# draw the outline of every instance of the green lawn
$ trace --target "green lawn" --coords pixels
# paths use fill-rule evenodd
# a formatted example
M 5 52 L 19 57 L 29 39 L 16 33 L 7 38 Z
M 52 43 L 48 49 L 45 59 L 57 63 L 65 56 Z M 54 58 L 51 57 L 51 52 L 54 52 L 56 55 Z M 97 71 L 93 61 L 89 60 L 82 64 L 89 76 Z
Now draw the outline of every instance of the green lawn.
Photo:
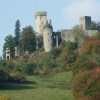
M 64 72 L 50 76 L 43 75 L 35 76 L 27 76 L 27 78 L 28 82 L 24 84 L 0 84 L 0 96 L 6 96 L 10 97 L 11 100 L 74 100 L 72 94 L 70 83 L 72 77 L 72 73 L 70 72 Z

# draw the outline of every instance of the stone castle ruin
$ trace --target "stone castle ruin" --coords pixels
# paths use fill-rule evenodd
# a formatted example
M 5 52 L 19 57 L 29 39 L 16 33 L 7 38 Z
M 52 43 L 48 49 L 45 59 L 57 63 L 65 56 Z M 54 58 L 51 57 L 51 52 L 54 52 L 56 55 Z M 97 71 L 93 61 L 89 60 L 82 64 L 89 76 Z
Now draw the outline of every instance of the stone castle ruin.
M 66 29 L 62 30 L 59 32 L 53 32 L 53 27 L 51 23 L 51 19 L 49 22 L 47 19 L 47 12 L 37 12 L 35 15 L 35 24 L 36 30 L 35 28 L 36 38 L 36 46 L 38 50 L 40 44 L 42 44 L 41 46 L 44 48 L 45 52 L 50 52 L 55 46 L 58 47 L 59 43 L 59 39 L 58 39 L 60 35 L 61 40 L 74 42 L 75 41 L 74 34 L 72 30 L 68 30 Z M 98 29 L 93 30 L 92 28 L 91 30 L 91 23 L 92 25 L 91 17 L 89 16 L 82 16 L 84 17 L 80 17 L 80 24 L 79 26 L 83 29 L 85 33 L 84 34 L 88 36 L 95 36 L 98 31 Z M 11 59 L 10 54 L 10 50 L 8 47 L 6 50 L 6 57 L 7 61 L 9 59 Z M 19 47 L 15 47 L 15 57 L 21 56 L 19 54 Z
M 46 53 L 47 52 L 48 52 L 52 50 L 53 46 L 53 41 L 54 43 L 53 38 L 54 38 L 53 33 L 53 28 L 51 23 L 51 19 L 49 22 L 47 19 L 47 12 L 38 12 L 35 14 L 35 18 L 36 24 L 35 25 L 36 29 L 35 32 L 36 30 L 37 44 L 37 50 L 38 48 L 39 43 L 42 43 L 43 41 L 43 45 L 42 45 Z M 39 41 L 38 39 L 39 39 L 39 37 L 40 37 L 43 39 Z M 56 40 L 57 40 L 58 35 L 55 36 Z M 57 43 L 57 47 L 58 45 L 58 41 L 56 41 Z
M 92 24 L 91 17 L 89 16 L 84 16 L 80 17 L 80 25 L 79 25 L 82 30 L 84 30 L 84 34 L 88 37 L 95 36 L 98 31 L 99 31 L 97 27 L 97 30 L 96 28 L 92 29 L 91 25 L 92 27 Z M 75 41 L 74 38 L 74 34 L 72 30 L 71 30 L 63 29 L 65 30 L 61 30 L 61 36 L 62 40 L 74 42 Z

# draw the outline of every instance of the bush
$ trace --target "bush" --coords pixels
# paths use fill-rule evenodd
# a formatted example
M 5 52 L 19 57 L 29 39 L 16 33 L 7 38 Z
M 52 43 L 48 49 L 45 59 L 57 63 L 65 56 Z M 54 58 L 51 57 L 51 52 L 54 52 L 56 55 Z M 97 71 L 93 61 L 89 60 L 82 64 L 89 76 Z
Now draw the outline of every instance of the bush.
M 16 72 L 11 73 L 9 77 L 9 81 L 12 82 L 24 82 L 25 81 L 25 77 L 24 76 L 20 71 L 16 71 Z
M 91 38 L 89 38 L 84 44 L 82 48 L 81 48 L 79 53 L 80 53 L 77 59 L 77 60 L 74 65 L 73 71 L 74 73 L 72 84 L 74 96 L 75 96 L 76 100 L 100 100 L 100 94 L 99 96 L 100 92 L 100 66 L 99 68 L 100 64 L 100 39 L 93 37 Z
M 22 69 L 25 74 L 29 75 L 33 75 L 35 70 L 35 64 L 25 64 L 27 65 L 23 66 L 23 69 Z
M 89 100 L 87 98 L 89 97 L 85 97 L 84 92 L 84 90 L 87 85 L 86 83 L 89 77 L 90 71 L 87 71 L 83 72 L 81 71 L 73 77 L 72 85 L 73 91 L 74 97 L 75 95 L 76 100 Z
M 83 71 L 85 72 L 80 71 L 77 75 L 74 76 L 72 83 L 73 91 L 74 95 L 76 98 L 76 100 L 100 100 L 100 94 L 99 96 L 100 92 L 100 68 L 97 67 L 97 68 L 91 71 Z
M 6 96 L 0 96 L 0 100 L 10 100 L 10 98 Z
M 7 81 L 8 80 L 8 76 L 10 76 L 6 73 L 8 72 L 6 72 L 2 69 L 0 69 L 0 82 Z

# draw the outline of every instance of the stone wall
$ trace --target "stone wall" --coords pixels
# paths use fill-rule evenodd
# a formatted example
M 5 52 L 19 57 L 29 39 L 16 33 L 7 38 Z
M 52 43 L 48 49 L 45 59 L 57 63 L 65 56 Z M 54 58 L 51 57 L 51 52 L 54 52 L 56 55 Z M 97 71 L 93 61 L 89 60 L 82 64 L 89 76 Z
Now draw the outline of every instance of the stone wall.
M 61 37 L 63 40 L 68 41 L 74 42 L 75 41 L 73 33 L 71 30 L 61 30 Z
M 85 34 L 89 37 L 95 36 L 97 34 L 98 30 L 84 30 L 87 32 Z

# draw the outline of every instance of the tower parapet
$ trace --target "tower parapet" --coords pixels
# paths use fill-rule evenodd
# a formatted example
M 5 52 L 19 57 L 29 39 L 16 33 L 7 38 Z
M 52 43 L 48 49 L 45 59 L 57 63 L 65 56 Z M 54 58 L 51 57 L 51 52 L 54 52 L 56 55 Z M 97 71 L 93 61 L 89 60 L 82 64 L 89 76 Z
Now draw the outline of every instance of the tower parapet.
M 38 36 L 41 35 L 43 36 L 43 29 L 45 26 L 47 22 L 47 12 L 38 12 L 35 14 L 35 19 L 36 23 L 35 27 L 36 25 L 36 31 Z
M 47 12 L 46 11 L 44 12 L 40 12 L 42 11 L 38 12 L 35 14 L 35 18 L 38 16 L 47 16 Z

